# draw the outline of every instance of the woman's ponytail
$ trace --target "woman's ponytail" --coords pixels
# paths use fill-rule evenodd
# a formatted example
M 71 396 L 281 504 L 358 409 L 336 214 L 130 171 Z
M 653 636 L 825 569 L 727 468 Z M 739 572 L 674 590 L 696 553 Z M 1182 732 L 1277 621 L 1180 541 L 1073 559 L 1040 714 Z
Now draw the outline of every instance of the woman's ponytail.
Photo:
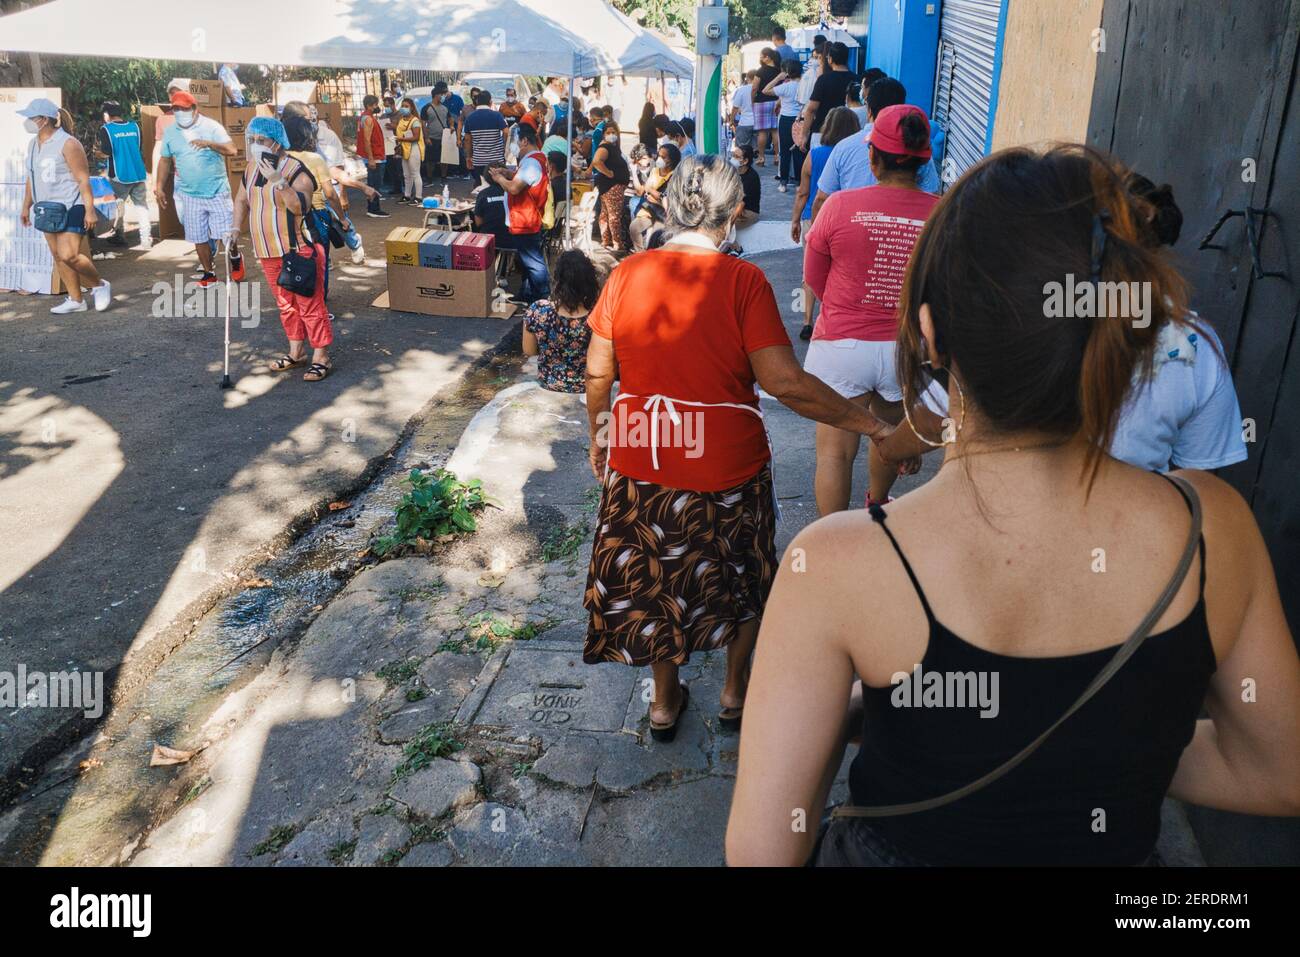
M 60 107 L 58 111 L 58 120 L 57 127 L 70 135 L 75 135 L 75 123 L 71 114 L 65 109 Z
M 1095 286 L 1096 315 L 1091 321 L 1078 387 L 1082 434 L 1090 441 L 1086 465 L 1089 487 L 1096 475 L 1102 455 L 1109 449 L 1121 411 L 1135 377 L 1151 375 L 1156 341 L 1167 323 L 1188 324 L 1187 287 L 1162 248 L 1148 242 L 1148 217 L 1126 185 L 1126 171 L 1100 153 L 1086 152 L 1092 166 L 1094 209 L 1092 222 L 1091 281 Z M 1109 308 L 1113 304 L 1122 307 L 1114 314 Z

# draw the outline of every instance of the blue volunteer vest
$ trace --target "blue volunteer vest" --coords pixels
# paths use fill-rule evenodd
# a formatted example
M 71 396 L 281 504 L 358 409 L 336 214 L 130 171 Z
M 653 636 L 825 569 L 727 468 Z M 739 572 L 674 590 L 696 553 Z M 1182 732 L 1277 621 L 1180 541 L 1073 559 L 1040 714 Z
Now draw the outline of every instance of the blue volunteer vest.
M 147 178 L 141 151 L 141 139 L 138 125 L 133 122 L 110 123 L 105 124 L 113 155 L 113 167 L 114 177 L 118 182 L 127 184 L 141 182 Z

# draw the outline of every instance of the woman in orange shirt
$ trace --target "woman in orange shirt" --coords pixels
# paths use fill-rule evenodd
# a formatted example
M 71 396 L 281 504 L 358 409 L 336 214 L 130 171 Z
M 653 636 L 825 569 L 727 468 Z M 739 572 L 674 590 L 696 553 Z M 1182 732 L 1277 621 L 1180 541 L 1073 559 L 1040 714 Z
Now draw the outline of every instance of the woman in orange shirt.
M 744 208 L 741 179 L 725 160 L 712 155 L 684 159 L 666 189 L 669 240 L 660 248 L 633 255 L 614 270 L 588 320 L 593 333 L 586 360 L 592 472 L 605 483 L 585 598 L 591 616 L 583 657 L 588 664 L 609 661 L 653 668 L 655 692 L 650 711 L 652 737 L 672 741 L 688 693 L 677 672 L 692 652 L 728 648 L 719 719 L 724 731 L 739 728 L 757 630 L 775 570 L 775 505 L 769 449 L 756 386 L 803 416 L 874 437 L 883 437 L 889 427 L 799 368 L 769 283 L 758 266 L 718 252 Z M 620 394 L 610 401 L 616 378 Z

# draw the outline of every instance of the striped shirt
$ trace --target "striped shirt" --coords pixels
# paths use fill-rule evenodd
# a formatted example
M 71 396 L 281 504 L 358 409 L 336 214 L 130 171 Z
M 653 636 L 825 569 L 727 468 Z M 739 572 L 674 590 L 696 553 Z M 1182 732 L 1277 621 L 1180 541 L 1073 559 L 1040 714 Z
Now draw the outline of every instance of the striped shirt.
M 255 256 L 260 259 L 283 257 L 286 252 L 299 248 L 308 242 L 303 232 L 302 218 L 276 205 L 273 192 L 275 188 L 271 182 L 254 185 L 259 176 L 255 167 L 250 167 L 245 174 L 245 184 L 249 205 L 249 227 Z M 284 182 L 291 182 L 307 169 L 301 161 L 287 154 L 281 158 L 279 168 L 284 175 Z M 305 191 L 309 204 L 316 185 L 313 177 L 311 190 Z M 296 237 L 290 235 L 289 219 L 293 220 Z

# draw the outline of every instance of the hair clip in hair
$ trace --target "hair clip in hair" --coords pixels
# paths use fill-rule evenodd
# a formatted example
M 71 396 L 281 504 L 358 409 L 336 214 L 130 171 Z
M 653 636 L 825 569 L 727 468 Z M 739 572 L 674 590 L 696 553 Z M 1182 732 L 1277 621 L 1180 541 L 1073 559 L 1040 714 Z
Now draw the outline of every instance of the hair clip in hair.
M 1102 262 L 1105 253 L 1107 238 L 1104 221 L 1110 219 L 1109 211 L 1103 210 L 1093 215 L 1092 226 L 1091 249 L 1091 281 L 1097 284 L 1101 279 Z

